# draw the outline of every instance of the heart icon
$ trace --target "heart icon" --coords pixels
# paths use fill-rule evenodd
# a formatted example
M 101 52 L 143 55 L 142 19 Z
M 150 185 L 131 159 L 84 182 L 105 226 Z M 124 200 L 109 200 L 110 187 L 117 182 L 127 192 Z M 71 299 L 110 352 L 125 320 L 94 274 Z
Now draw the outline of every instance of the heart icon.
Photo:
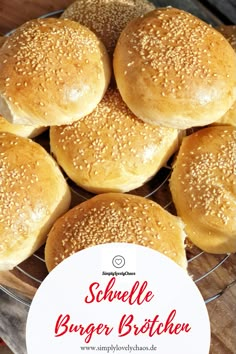
M 119 265 L 121 264 L 122 260 L 123 259 L 116 258 L 115 261 L 116 264 Z
M 119 255 L 115 256 L 112 260 L 112 263 L 114 267 L 118 268 L 122 268 L 125 264 L 125 260 L 123 256 Z

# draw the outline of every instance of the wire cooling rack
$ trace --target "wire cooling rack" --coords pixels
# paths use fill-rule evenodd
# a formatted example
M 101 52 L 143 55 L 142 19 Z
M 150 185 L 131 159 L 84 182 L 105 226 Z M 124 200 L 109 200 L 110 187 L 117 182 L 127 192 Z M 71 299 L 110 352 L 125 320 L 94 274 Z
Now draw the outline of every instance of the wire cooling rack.
M 226 264 L 231 255 L 230 254 L 222 255 L 216 255 L 208 254 L 200 250 L 193 245 L 187 244 L 186 250 L 188 261 L 188 271 L 193 280 L 201 292 L 203 287 L 204 282 L 212 284 L 211 279 L 218 269 Z M 150 181 L 140 188 L 130 192 L 130 193 L 151 199 L 159 203 L 165 209 L 175 215 L 175 210 L 171 198 L 168 181 L 171 173 L 171 158 L 166 166 L 161 169 Z M 34 287 L 38 288 L 47 275 L 47 271 L 44 258 L 44 249 L 43 247 L 27 260 L 13 269 L 26 280 L 34 284 Z M 72 195 L 72 207 L 77 204 L 91 198 L 93 195 L 74 184 L 71 180 L 67 179 L 67 181 L 71 189 Z M 0 284 L 0 289 L 12 298 L 28 307 L 31 305 L 31 300 L 17 291 L 6 286 Z M 236 279 L 228 284 L 222 285 L 219 289 L 215 290 L 211 294 L 211 285 L 209 291 L 210 295 L 203 296 L 206 304 L 211 302 L 222 296 L 230 287 L 236 284 Z M 49 151 L 48 141 L 48 137 L 45 132 L 42 139 L 41 137 L 35 139 Z M 40 18 L 54 17 L 58 17 L 64 10 L 58 10 L 42 16 Z M 35 269 L 41 269 L 37 274 L 33 274 L 31 267 L 32 262 L 36 265 Z M 13 30 L 7 34 L 7 36 L 15 31 Z M 202 266 L 203 263 L 208 266 Z M 203 262 L 203 260 L 207 260 L 207 262 Z M 159 202 L 164 200 L 164 202 Z

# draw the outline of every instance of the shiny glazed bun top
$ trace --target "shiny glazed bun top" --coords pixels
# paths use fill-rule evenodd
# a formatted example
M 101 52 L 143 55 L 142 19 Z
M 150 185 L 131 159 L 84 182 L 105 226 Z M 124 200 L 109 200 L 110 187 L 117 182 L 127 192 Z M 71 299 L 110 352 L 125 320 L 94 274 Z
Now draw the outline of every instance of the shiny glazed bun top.
M 8 38 L 0 49 L 0 112 L 10 123 L 27 124 L 37 126 L 45 126 L 67 124 L 72 122 L 91 112 L 96 106 L 103 96 L 110 80 L 110 62 L 104 46 L 94 33 L 87 28 L 73 21 L 62 19 L 48 18 L 29 21 L 20 27 Z
M 121 32 L 128 22 L 133 19 L 150 11 L 155 9 L 155 6 L 147 0 L 79 0 L 72 3 L 64 12 L 61 17 L 70 19 L 76 21 L 89 28 L 102 40 L 107 49 L 109 54 L 113 53 L 117 40 Z
M 121 33 L 114 54 L 114 71 L 117 85 L 123 99 L 131 110 L 141 119 L 152 124 L 161 125 L 183 129 L 195 126 L 202 126 L 213 122 L 220 118 L 230 107 L 236 98 L 236 54 L 225 38 L 217 31 L 196 17 L 186 12 L 173 8 L 160 8 L 130 22 Z

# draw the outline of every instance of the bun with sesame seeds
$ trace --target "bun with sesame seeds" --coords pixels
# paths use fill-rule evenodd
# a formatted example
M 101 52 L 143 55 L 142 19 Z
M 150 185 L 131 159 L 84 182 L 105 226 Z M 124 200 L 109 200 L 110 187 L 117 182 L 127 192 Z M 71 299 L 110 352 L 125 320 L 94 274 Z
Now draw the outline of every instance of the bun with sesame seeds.
M 158 170 L 163 166 L 178 148 L 180 143 L 180 131 L 173 128 L 160 127 L 151 125 L 140 120 L 131 112 L 123 101 L 117 89 L 109 88 L 102 100 L 91 114 L 78 121 L 66 126 L 51 127 L 50 132 L 50 145 L 51 151 L 59 164 L 70 178 L 79 186 L 93 193 L 116 192 L 127 192 L 141 186 L 155 175 Z
M 236 131 L 234 127 L 230 126 L 215 126 L 202 129 L 184 138 L 176 159 L 170 181 L 170 188 L 178 216 L 181 217 L 186 226 L 185 227 L 186 234 L 193 243 L 204 251 L 211 253 L 220 254 L 236 252 L 236 176 L 235 172 L 236 160 Z
M 118 242 L 133 243 L 148 247 L 163 253 L 185 269 L 187 268 L 187 264 L 184 241 L 185 237 L 182 221 L 165 210 L 158 204 L 148 199 L 138 196 L 119 193 L 106 193 L 94 197 L 76 206 L 56 221 L 49 233 L 46 244 L 45 251 L 45 259 L 47 268 L 50 271 L 64 259 L 73 254 L 83 249 L 100 244 Z
M 31 125 L 13 124 L 8 122 L 5 118 L 0 115 L 0 132 L 7 132 L 18 135 L 19 136 L 29 138 L 33 138 L 39 135 L 47 129 L 46 127 L 35 127 Z
M 228 26 L 230 25 L 222 25 L 216 29 L 220 32 L 221 32 L 228 41 L 233 48 L 236 53 L 236 25 Z M 218 121 L 213 123 L 215 125 L 221 124 L 222 125 L 232 125 L 236 128 L 236 100 L 233 105 L 231 107 Z
M 63 13 L 61 17 L 70 19 L 76 21 L 89 28 L 102 40 L 107 49 L 109 54 L 112 55 L 117 41 L 120 34 L 123 29 L 130 20 L 135 18 L 155 9 L 155 5 L 147 0 L 79 0 L 72 3 Z
M 0 133 L 0 178 L 1 184 L 0 197 L 0 270 L 10 270 L 30 256 L 45 242 L 47 233 L 56 219 L 69 209 L 70 201 L 70 190 L 60 170 L 55 162 L 49 154 L 38 144 L 29 139 L 24 138 L 8 133 Z
M 103 44 L 92 31 L 76 22 L 65 19 L 48 18 L 29 21 L 21 26 L 8 38 L 0 49 L 0 112 L 10 123 L 38 126 L 46 126 L 68 124 L 79 119 L 93 110 L 102 98 L 108 86 L 111 74 L 110 60 Z
M 232 105 L 236 98 L 236 54 L 225 38 L 216 30 L 194 16 L 182 10 L 168 7 L 157 9 L 141 17 L 131 21 L 121 33 L 114 52 L 114 72 L 117 85 L 123 99 L 131 110 L 141 119 L 152 124 L 185 129 L 196 126 L 203 126 L 218 120 Z

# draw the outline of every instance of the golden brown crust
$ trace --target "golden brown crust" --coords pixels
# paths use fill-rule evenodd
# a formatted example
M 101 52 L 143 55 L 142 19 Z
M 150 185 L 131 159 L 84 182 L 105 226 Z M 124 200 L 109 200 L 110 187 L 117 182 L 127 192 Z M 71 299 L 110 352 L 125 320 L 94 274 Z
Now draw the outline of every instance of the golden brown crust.
M 70 191 L 64 178 L 57 165 L 50 155 L 38 144 L 29 139 L 18 137 L 9 133 L 0 133 L 0 179 L 1 183 L 0 200 L 0 270 L 7 270 L 12 268 L 27 258 L 38 248 L 45 242 L 46 236 L 54 221 L 66 211 L 70 204 Z
M 0 113 L 11 123 L 39 126 L 46 126 L 71 123 L 92 111 L 104 95 L 110 79 L 110 64 L 108 55 L 103 44 L 90 30 L 76 22 L 65 19 L 48 18 L 29 21 L 17 29 L 5 42 L 0 51 Z
M 93 193 L 116 192 L 126 192 L 132 190 L 141 186 L 154 175 L 168 160 L 171 156 L 178 148 L 180 135 L 177 129 L 153 126 L 145 123 L 134 116 L 123 101 L 119 93 L 116 89 L 108 89 L 103 99 L 91 114 L 78 121 L 66 126 L 51 127 L 50 132 L 50 145 L 52 153 L 69 177 L 76 183 L 83 188 Z
M 161 8 L 153 11 L 129 23 L 120 35 L 114 54 L 114 72 L 118 88 L 124 100 L 131 110 L 141 119 L 150 123 L 163 125 L 183 129 L 195 126 L 205 125 L 217 120 L 227 111 L 236 99 L 236 56 L 232 48 L 222 35 L 204 22 L 190 14 L 174 8 Z M 225 53 L 223 59 L 219 53 Z
M 34 126 L 26 125 L 14 124 L 10 123 L 4 118 L 0 115 L 0 132 L 7 132 L 18 135 L 19 136 L 29 138 L 33 138 L 39 135 L 47 129 L 46 127 L 39 127 L 35 128 Z
M 48 270 L 50 271 L 65 258 L 82 249 L 104 243 L 117 242 L 135 243 L 141 245 L 149 247 L 163 253 L 185 269 L 187 265 L 184 244 L 185 235 L 183 231 L 183 225 L 181 220 L 167 212 L 156 203 L 150 200 L 140 197 L 131 195 L 116 193 L 106 193 L 95 197 L 80 204 L 72 209 L 56 221 L 48 236 L 45 249 L 45 259 Z
M 206 252 L 216 253 L 236 252 L 236 176 L 235 172 L 236 160 L 236 129 L 230 126 L 218 126 L 214 127 L 205 128 L 189 136 L 184 138 L 178 154 L 170 181 L 170 187 L 174 203 L 178 214 L 182 219 L 185 224 L 185 229 L 186 233 L 193 243 Z
M 62 18 L 67 18 L 76 21 L 89 28 L 102 40 L 107 49 L 109 54 L 113 53 L 118 37 L 125 26 L 129 21 L 143 14 L 155 9 L 155 6 L 147 0 L 96 0 L 79 0 L 74 2 L 66 9 L 62 15 Z

